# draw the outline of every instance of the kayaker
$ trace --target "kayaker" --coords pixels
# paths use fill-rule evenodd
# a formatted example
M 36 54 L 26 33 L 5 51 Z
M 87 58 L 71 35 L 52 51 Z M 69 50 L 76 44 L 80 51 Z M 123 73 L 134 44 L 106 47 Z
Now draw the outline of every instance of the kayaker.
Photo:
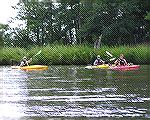
M 29 64 L 32 60 L 32 59 L 31 57 L 28 61 L 27 58 L 24 56 L 20 64 L 21 67 L 25 66 L 29 66 Z
M 127 65 L 127 61 L 125 59 L 123 54 L 120 54 L 120 57 L 114 62 L 116 66 L 123 66 Z
M 93 65 L 101 65 L 105 63 L 105 60 L 104 62 L 101 58 L 100 60 L 100 55 L 97 55 L 97 59 L 94 61 Z

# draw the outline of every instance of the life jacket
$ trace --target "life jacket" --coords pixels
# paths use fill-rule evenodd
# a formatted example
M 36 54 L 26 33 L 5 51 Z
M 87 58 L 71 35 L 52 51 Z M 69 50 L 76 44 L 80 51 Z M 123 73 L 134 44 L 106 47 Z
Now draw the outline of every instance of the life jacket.
M 124 59 L 120 59 L 119 57 L 118 62 L 119 63 L 121 64 L 119 65 L 125 65 L 125 60 Z
M 103 61 L 101 59 L 97 59 L 97 65 L 102 65 L 103 63 Z
M 28 66 L 27 62 L 26 61 L 23 61 L 24 63 L 23 67 L 24 66 Z

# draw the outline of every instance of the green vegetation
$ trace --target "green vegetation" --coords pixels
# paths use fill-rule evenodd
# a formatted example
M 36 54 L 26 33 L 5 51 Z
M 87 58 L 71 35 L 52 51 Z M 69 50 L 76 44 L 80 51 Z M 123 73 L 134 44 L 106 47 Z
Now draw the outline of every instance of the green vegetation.
M 35 45 L 41 46 L 45 44 L 47 45 L 56 43 L 64 45 L 71 45 L 76 44 L 80 45 L 84 43 L 89 44 L 93 46 L 101 35 L 101 42 L 105 45 L 115 45 L 140 44 L 145 42 L 150 39 L 150 33 L 149 35 L 150 27 L 150 21 L 149 17 L 150 7 L 150 0 L 55 0 L 56 3 L 52 2 L 54 0 L 21 0 L 17 5 L 12 8 L 17 9 L 18 13 L 16 17 L 11 19 L 10 22 L 14 22 L 16 20 L 25 21 L 25 24 L 20 24 L 12 28 L 8 26 L 1 28 L 5 28 L 5 32 L 2 32 L 4 44 L 5 46 L 22 47 L 26 47 L 30 46 Z
M 103 59 L 107 61 L 111 58 L 105 54 L 106 50 L 112 53 L 114 57 L 118 57 L 120 53 L 124 53 L 127 60 L 136 64 L 148 64 L 148 47 L 142 43 L 148 43 L 150 36 L 149 32 L 150 30 L 150 0 L 83 0 L 56 0 L 55 2 L 46 0 L 22 0 L 15 6 L 12 7 L 18 11 L 18 12 L 15 18 L 10 19 L 10 23 L 16 20 L 21 20 L 24 24 L 20 24 L 12 28 L 8 25 L 0 24 L 0 46 L 3 52 L 0 55 L 0 64 L 10 64 L 12 60 L 16 61 L 20 61 L 25 54 L 29 58 L 33 56 L 40 50 L 42 50 L 41 54 L 34 57 L 32 64 L 46 64 L 48 65 L 55 64 L 53 65 L 62 64 L 68 65 L 73 64 L 91 64 L 95 59 L 97 54 L 100 54 Z M 89 46 L 93 46 L 98 49 L 96 49 Z M 142 44 L 144 45 L 137 45 Z
M 107 61 L 111 58 L 105 54 L 106 50 L 112 53 L 114 57 L 118 57 L 120 53 L 124 53 L 126 57 L 127 61 L 132 62 L 135 64 L 148 64 L 148 48 L 145 44 L 149 42 L 150 36 L 149 32 L 150 30 L 150 0 L 93 0 L 56 0 L 55 2 L 46 0 L 22 0 L 15 6 L 12 7 L 18 11 L 16 17 L 11 19 L 10 23 L 16 20 L 22 21 L 24 24 L 19 24 L 13 28 L 9 24 L 7 25 L 0 24 L 0 52 L 0 65 L 5 64 L 10 64 L 12 60 L 16 61 L 20 61 L 24 55 L 29 58 L 33 56 L 40 50 L 42 50 L 41 54 L 34 57 L 32 64 L 46 64 L 48 65 L 55 64 L 53 65 L 62 64 L 68 65 L 73 64 L 81 64 L 83 65 L 92 63 L 99 53 L 103 59 Z
M 109 51 L 112 55 L 113 53 L 113 57 L 118 57 L 120 53 L 123 53 L 128 62 L 131 62 L 135 64 L 149 64 L 150 55 L 149 57 L 148 53 L 150 53 L 150 52 L 147 45 L 126 46 L 119 46 L 110 47 L 106 46 L 102 47 L 99 49 L 93 49 L 93 47 L 90 47 L 86 45 L 65 46 L 61 45 L 59 45 L 51 46 L 53 45 L 48 45 L 44 47 L 33 47 L 29 49 L 19 48 L 3 48 L 3 54 L 4 55 L 0 56 L 0 61 L 1 65 L 11 64 L 11 60 L 18 61 L 20 61 L 21 60 L 23 56 L 27 56 L 29 58 L 33 56 L 40 50 L 42 50 L 41 54 L 38 55 L 34 57 L 33 58 L 32 64 L 36 64 L 53 65 L 84 65 L 91 64 L 98 54 L 100 55 L 102 59 L 107 60 L 108 60 L 111 58 L 104 52 Z

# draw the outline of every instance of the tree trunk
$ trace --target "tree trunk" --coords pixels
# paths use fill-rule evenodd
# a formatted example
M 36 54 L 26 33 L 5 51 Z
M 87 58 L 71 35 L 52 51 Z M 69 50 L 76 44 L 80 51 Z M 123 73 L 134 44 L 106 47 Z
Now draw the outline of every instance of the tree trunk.
M 95 49 L 99 49 L 101 46 L 101 41 L 102 35 L 98 37 L 100 38 L 98 39 L 94 42 L 94 47 Z
M 36 32 L 37 36 L 36 35 L 37 38 L 37 45 L 40 46 L 41 44 L 39 31 L 39 27 L 37 30 L 37 34 Z

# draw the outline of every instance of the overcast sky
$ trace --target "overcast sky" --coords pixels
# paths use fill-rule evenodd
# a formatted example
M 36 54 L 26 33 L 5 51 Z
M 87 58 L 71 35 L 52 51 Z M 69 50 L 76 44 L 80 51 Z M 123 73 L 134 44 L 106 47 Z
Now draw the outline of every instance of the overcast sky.
M 15 6 L 18 2 L 20 0 L 0 0 L 0 23 L 5 24 L 9 23 L 8 22 L 9 19 L 10 21 L 10 17 L 15 17 L 16 15 L 16 13 L 14 9 L 12 8 L 11 7 L 11 6 Z
M 11 20 L 10 17 L 14 17 L 18 14 L 17 13 L 11 6 L 16 6 L 19 1 L 20 0 L 0 0 L 0 23 L 4 24 L 8 24 L 8 21 Z M 8 25 L 12 27 L 18 26 L 16 25 L 18 24 L 24 24 L 24 22 L 22 21 L 17 21 Z M 56 2 L 56 0 L 53 0 L 53 2 Z

